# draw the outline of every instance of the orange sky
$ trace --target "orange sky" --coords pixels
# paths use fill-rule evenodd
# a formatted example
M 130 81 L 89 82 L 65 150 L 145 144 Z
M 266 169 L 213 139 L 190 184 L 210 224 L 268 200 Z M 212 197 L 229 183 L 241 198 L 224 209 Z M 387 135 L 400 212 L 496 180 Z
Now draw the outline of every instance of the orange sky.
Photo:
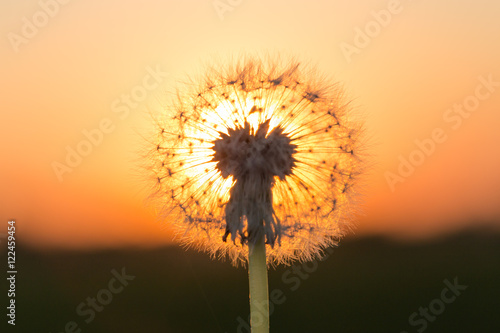
M 17 219 L 19 240 L 34 245 L 54 247 L 153 245 L 169 242 L 172 236 L 144 204 L 145 193 L 137 163 L 137 152 L 150 126 L 148 112 L 157 110 L 187 73 L 196 73 L 207 60 L 250 52 L 281 52 L 317 64 L 317 68 L 343 83 L 357 110 L 366 120 L 373 165 L 365 182 L 363 214 L 357 223 L 356 234 L 377 233 L 407 237 L 432 235 L 456 230 L 481 221 L 500 225 L 500 151 L 496 146 L 500 141 L 500 80 L 500 4 L 492 1 L 457 1 L 451 6 L 446 1 L 365 1 L 361 2 L 335 1 L 243 1 L 220 13 L 214 6 L 229 1 L 73 1 L 56 7 L 53 0 L 46 0 L 44 10 L 38 1 L 0 3 L 0 99 L 0 220 Z M 419 156 L 415 140 L 428 140 L 435 129 L 441 129 L 445 138 L 404 181 L 395 183 L 393 192 L 387 181 L 387 171 L 397 175 L 401 157 Z M 53 168 L 54 161 L 64 164 L 68 146 L 74 149 L 86 138 L 82 131 L 98 129 L 104 120 L 109 130 L 82 160 L 59 180 Z M 146 94 L 127 108 L 121 97 L 132 92 Z M 463 103 L 470 109 L 461 116 L 450 108 Z M 367 28 L 369 37 L 356 36 Z

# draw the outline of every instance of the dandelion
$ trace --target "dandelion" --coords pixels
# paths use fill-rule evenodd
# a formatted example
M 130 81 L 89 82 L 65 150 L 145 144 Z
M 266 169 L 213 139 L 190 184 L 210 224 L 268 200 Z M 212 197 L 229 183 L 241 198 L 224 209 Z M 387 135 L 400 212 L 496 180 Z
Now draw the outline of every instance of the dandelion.
M 199 84 L 190 85 L 157 120 L 157 131 L 152 149 L 148 154 L 155 186 L 155 196 L 159 201 L 163 217 L 175 226 L 181 239 L 184 243 L 209 252 L 214 256 L 229 257 L 234 264 L 249 262 L 250 286 L 251 299 L 267 299 L 267 264 L 288 264 L 295 260 L 311 260 L 320 256 L 325 248 L 335 244 L 344 235 L 350 219 L 356 183 L 361 173 L 360 144 L 361 127 L 349 117 L 349 104 L 343 101 L 341 88 L 335 84 L 328 84 L 311 70 L 303 67 L 296 62 L 263 61 L 257 58 L 246 58 L 232 66 L 210 69 Z M 252 323 L 254 323 L 254 311 L 251 300 Z

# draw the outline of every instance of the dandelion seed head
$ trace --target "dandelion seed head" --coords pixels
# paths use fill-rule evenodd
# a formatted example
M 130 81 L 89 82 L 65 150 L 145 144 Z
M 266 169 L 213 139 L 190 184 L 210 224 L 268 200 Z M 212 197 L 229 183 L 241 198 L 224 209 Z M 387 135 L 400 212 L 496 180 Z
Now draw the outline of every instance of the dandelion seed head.
M 147 154 L 155 182 L 155 197 L 160 205 L 164 219 L 175 225 L 183 242 L 209 252 L 214 256 L 229 257 L 234 264 L 245 262 L 248 255 L 248 244 L 263 238 L 266 244 L 269 263 L 289 263 L 294 260 L 310 260 L 321 255 L 325 247 L 335 244 L 343 235 L 350 220 L 357 183 L 363 169 L 361 154 L 361 126 L 351 119 L 349 105 L 343 101 L 341 89 L 336 85 L 326 84 L 311 71 L 297 63 L 247 58 L 233 65 L 211 68 L 200 83 L 187 86 L 157 119 L 158 126 L 153 147 Z

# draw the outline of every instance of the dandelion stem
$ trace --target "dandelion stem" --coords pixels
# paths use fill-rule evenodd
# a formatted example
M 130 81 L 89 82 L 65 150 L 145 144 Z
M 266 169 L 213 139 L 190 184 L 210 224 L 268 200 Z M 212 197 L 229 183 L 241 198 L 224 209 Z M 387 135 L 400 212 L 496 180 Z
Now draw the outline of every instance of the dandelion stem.
M 268 280 L 266 256 L 266 251 L 264 237 L 263 237 L 253 244 L 249 243 L 249 266 L 248 264 L 249 276 L 250 302 L 251 326 L 251 333 L 269 333 L 269 310 L 268 287 Z

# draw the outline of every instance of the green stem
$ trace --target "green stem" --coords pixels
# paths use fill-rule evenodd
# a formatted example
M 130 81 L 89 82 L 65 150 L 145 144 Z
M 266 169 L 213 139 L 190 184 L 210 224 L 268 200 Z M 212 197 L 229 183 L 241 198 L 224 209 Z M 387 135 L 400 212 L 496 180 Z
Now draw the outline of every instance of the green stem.
M 249 267 L 248 265 L 249 275 L 250 303 L 251 325 L 251 333 L 269 333 L 269 308 L 268 285 L 267 263 L 266 258 L 266 251 L 264 237 L 263 237 L 254 244 L 249 243 Z

